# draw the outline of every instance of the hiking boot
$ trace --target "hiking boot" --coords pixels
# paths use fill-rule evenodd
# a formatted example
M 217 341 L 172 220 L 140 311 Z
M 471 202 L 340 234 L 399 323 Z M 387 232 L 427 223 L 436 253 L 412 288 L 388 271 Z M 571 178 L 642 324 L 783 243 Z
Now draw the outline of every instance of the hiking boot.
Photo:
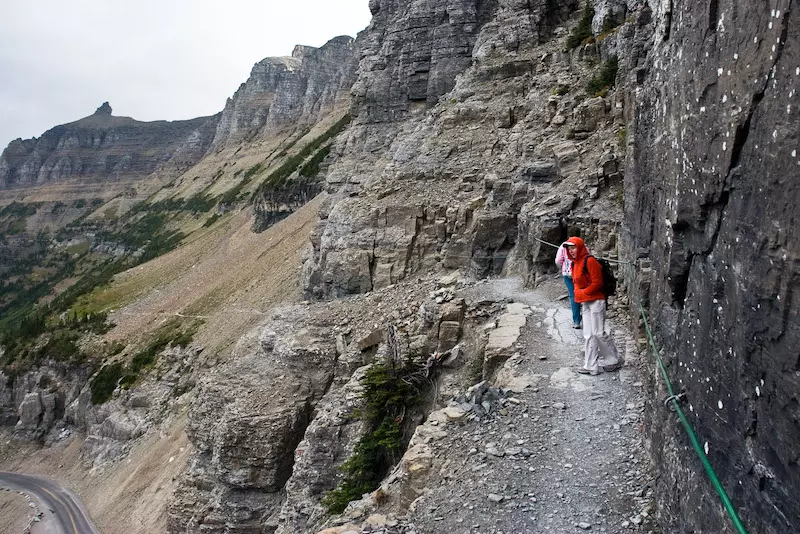
M 618 362 L 618 363 L 611 365 L 606 366 L 602 366 L 602 369 L 606 372 L 611 372 L 618 371 L 623 366 L 623 362 Z
M 599 375 L 600 373 L 599 371 L 591 370 L 587 369 L 583 367 L 582 367 L 575 369 L 575 371 L 580 374 L 595 376 Z
M 580 324 L 573 324 L 572 327 L 574 329 L 582 329 L 582 325 Z

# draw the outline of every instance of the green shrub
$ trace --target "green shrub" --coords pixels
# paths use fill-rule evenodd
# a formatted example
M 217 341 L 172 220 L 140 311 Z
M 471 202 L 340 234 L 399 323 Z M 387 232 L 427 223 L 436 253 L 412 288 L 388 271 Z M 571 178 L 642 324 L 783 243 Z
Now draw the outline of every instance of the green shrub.
M 587 0 L 582 17 L 578 24 L 570 33 L 567 38 L 566 47 L 568 50 L 572 50 L 578 47 L 585 41 L 593 37 L 591 25 L 595 12 L 589 0 Z
M 100 370 L 90 382 L 91 399 L 93 404 L 98 405 L 102 404 L 111 398 L 114 391 L 123 375 L 123 366 L 119 361 L 112 364 L 103 366 Z
M 325 146 L 315 153 L 299 170 L 299 175 L 306 178 L 312 179 L 316 177 L 320 169 L 320 164 L 329 153 L 330 152 L 331 144 Z
M 610 11 L 605 17 L 603 21 L 602 28 L 602 33 L 610 33 L 621 25 L 621 21 L 617 17 L 613 11 Z
M 83 359 L 81 352 L 76 343 L 79 336 L 76 332 L 64 329 L 53 332 L 47 343 L 41 350 L 41 356 L 47 357 L 59 361 L 69 362 L 79 361 Z
M 364 388 L 361 395 L 365 402 L 362 409 L 353 414 L 369 422 L 372 431 L 366 434 L 358 443 L 352 456 L 340 467 L 345 476 L 343 481 L 334 489 L 326 493 L 321 502 L 328 512 L 332 514 L 341 513 L 350 501 L 361 497 L 361 495 L 376 489 L 385 475 L 400 458 L 404 445 L 404 417 L 407 412 L 419 403 L 418 391 L 411 385 L 409 378 L 417 369 L 409 361 L 405 366 L 396 367 L 386 364 L 376 364 L 366 372 L 362 384 Z
M 131 361 L 130 368 L 133 373 L 137 373 L 144 368 L 154 363 L 156 355 L 154 348 L 149 348 L 142 352 L 136 354 Z
M 23 217 L 22 219 L 15 219 L 7 222 L 4 229 L 3 233 L 10 235 L 19 235 L 25 233 L 27 226 L 26 221 Z
M 567 94 L 570 90 L 570 86 L 566 84 L 560 84 L 552 90 L 552 94 L 555 95 L 562 96 Z
M 249 179 L 260 172 L 263 168 L 263 162 L 259 162 L 251 167 L 245 172 L 244 177 L 245 179 Z
M 604 96 L 610 88 L 614 86 L 618 67 L 618 60 L 617 56 L 612 56 L 602 63 L 598 74 L 594 76 L 587 82 L 586 89 L 587 94 L 594 96 Z
M 220 217 L 219 213 L 214 213 L 204 222 L 203 227 L 209 227 L 215 223 Z
M 139 352 L 133 357 L 129 367 L 130 372 L 135 375 L 140 371 L 154 363 L 158 354 L 168 346 L 179 347 L 187 347 L 191 342 L 199 324 L 195 322 L 185 326 L 179 318 L 172 318 L 154 332 L 144 349 Z
M 24 203 L 15 201 L 0 209 L 0 217 L 26 218 L 35 214 L 42 203 L 40 202 Z
M 183 209 L 196 213 L 204 213 L 210 210 L 217 204 L 217 200 L 213 197 L 209 197 L 201 193 L 188 198 L 184 204 Z

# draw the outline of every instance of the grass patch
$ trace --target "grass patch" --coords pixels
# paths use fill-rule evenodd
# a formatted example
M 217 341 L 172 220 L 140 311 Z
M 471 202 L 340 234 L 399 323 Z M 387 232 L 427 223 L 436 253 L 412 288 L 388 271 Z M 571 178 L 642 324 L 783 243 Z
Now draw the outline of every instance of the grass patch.
M 567 94 L 570 90 L 570 86 L 566 84 L 559 84 L 559 85 L 555 87 L 552 91 L 553 96 L 554 95 L 563 96 Z

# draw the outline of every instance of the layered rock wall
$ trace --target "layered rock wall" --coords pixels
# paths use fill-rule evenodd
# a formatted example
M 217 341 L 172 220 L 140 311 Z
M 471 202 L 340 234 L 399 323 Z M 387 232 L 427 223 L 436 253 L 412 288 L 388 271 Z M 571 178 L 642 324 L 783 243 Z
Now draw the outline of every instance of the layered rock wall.
M 331 40 L 320 48 L 297 46 L 290 57 L 266 58 L 254 66 L 248 79 L 226 103 L 214 136 L 213 149 L 217 150 L 246 141 L 251 141 L 258 136 L 292 127 L 309 128 L 337 109 L 346 109 L 349 104 L 349 90 L 354 81 L 357 63 L 356 44 L 354 38 L 342 36 Z
M 170 506 L 169 527 L 171 532 L 262 532 L 262 522 L 275 527 L 282 497 L 281 491 L 292 472 L 295 448 L 302 439 L 314 406 L 326 391 L 332 379 L 337 357 L 334 340 L 326 335 L 325 323 L 311 325 L 306 311 L 296 307 L 276 314 L 266 328 L 256 331 L 241 341 L 231 360 L 208 375 L 200 383 L 196 400 L 190 413 L 187 433 L 197 449 L 188 470 L 182 479 Z
M 630 98 L 627 135 L 631 141 L 626 170 L 624 245 L 630 258 L 647 257 L 652 267 L 642 298 L 648 300 L 653 327 L 675 388 L 687 394 L 683 406 L 727 492 L 750 531 L 773 534 L 800 531 L 800 452 L 800 361 L 798 357 L 800 311 L 797 290 L 800 279 L 800 229 L 797 206 L 800 201 L 800 119 L 797 112 L 800 87 L 800 14 L 795 3 L 784 0 L 766 4 L 737 1 L 694 3 L 667 2 L 640 11 L 630 48 L 633 64 L 627 79 Z M 655 381 L 648 422 L 652 453 L 660 470 L 659 485 L 664 531 L 727 532 L 732 526 L 684 433 L 661 402 L 665 389 Z
M 93 115 L 68 124 L 57 126 L 46 132 L 39 138 L 12 141 L 0 156 L 0 189 L 16 187 L 33 187 L 72 179 L 82 183 L 106 182 L 111 183 L 145 177 L 158 169 L 166 167 L 176 172 L 187 169 L 199 161 L 210 145 L 219 115 L 183 121 L 140 122 L 126 117 L 114 117 L 109 103 L 104 103 Z
M 423 3 L 374 3 L 374 19 L 362 38 L 364 45 L 352 111 L 354 123 L 334 147 L 336 157 L 327 174 L 329 205 L 321 211 L 310 254 L 304 265 L 304 287 L 310 296 L 326 298 L 361 292 L 393 283 L 428 267 L 468 268 L 478 275 L 501 274 L 509 263 L 512 270 L 549 270 L 553 253 L 517 246 L 521 242 L 537 244 L 536 237 L 555 239 L 580 225 L 615 228 L 621 218 L 619 205 L 622 176 L 618 158 L 622 103 L 613 96 L 589 98 L 582 86 L 592 66 L 579 60 L 584 56 L 600 60 L 596 46 L 571 54 L 563 50 L 567 20 L 577 13 L 578 3 L 458 3 L 459 14 L 469 13 L 470 21 L 442 15 L 456 9 L 452 3 L 426 3 L 431 12 L 422 11 Z M 411 91 L 416 71 L 407 64 L 421 49 L 452 53 L 446 77 L 452 84 L 431 85 L 429 71 L 424 96 Z M 451 35 L 450 44 L 461 43 L 467 34 L 472 43 L 469 61 L 462 57 L 459 46 L 444 46 L 437 36 Z M 395 34 L 415 28 L 417 40 L 401 42 Z M 446 25 L 429 32 L 431 21 Z M 616 34 L 605 39 L 616 44 Z

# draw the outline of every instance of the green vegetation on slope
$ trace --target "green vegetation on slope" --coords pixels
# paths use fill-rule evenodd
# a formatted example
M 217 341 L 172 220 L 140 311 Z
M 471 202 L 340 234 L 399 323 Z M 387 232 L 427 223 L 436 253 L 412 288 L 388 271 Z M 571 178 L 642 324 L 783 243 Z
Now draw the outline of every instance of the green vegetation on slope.
M 125 365 L 121 362 L 114 362 L 103 366 L 90 382 L 90 387 L 93 404 L 97 405 L 105 402 L 110 399 L 113 392 L 119 384 L 124 388 L 130 388 L 138 381 L 141 371 L 150 368 L 155 364 L 157 355 L 169 346 L 176 347 L 185 347 L 189 345 L 200 324 L 198 321 L 185 322 L 180 318 L 174 317 L 169 320 L 156 331 L 141 350 L 134 355 L 129 364 Z
M 317 176 L 320 170 L 320 165 L 330 151 L 332 138 L 339 134 L 349 123 L 351 116 L 345 115 L 325 132 L 312 141 L 296 154 L 290 157 L 280 166 L 269 174 L 254 193 L 253 200 L 257 207 L 257 217 L 253 227 L 254 231 L 260 232 L 292 213 L 319 193 L 321 189 Z M 289 179 L 297 170 L 298 178 L 291 180 Z
M 22 372 L 46 357 L 62 361 L 99 361 L 104 354 L 83 354 L 81 336 L 90 331 L 98 333 L 107 328 L 104 311 L 123 305 L 118 294 L 105 298 L 101 289 L 108 285 L 116 274 L 164 254 L 176 248 L 186 236 L 183 232 L 188 223 L 196 228 L 198 215 L 207 214 L 218 207 L 218 211 L 204 217 L 203 227 L 211 226 L 229 204 L 246 200 L 249 195 L 241 192 L 265 170 L 268 159 L 236 174 L 243 177 L 238 184 L 219 196 L 209 195 L 207 189 L 190 197 L 140 202 L 121 215 L 110 212 L 103 217 L 88 216 L 105 202 L 98 198 L 56 202 L 48 207 L 46 216 L 80 214 L 52 236 L 43 231 L 33 239 L 26 232 L 27 221 L 46 203 L 14 202 L 0 209 L 0 255 L 6 256 L 0 262 L 0 344 L 5 349 L 0 361 L 0 369 L 14 373 Z M 282 218 L 317 194 L 319 187 L 315 180 L 322 162 L 330 151 L 330 140 L 347 125 L 350 116 L 345 116 L 271 172 L 260 186 L 263 203 L 280 205 L 275 218 Z M 137 356 L 132 368 L 133 375 L 148 364 L 153 355 L 144 353 Z M 284 149 L 285 153 L 304 136 L 299 136 Z M 300 180 L 287 180 L 299 169 Z M 224 172 L 220 167 L 213 178 L 220 178 Z M 64 317 L 76 318 L 65 322 Z
M 5 348 L 0 367 L 11 373 L 21 372 L 44 358 L 74 362 L 101 356 L 81 353 L 77 341 L 86 332 L 103 333 L 108 327 L 104 313 L 85 305 L 85 296 L 110 282 L 115 274 L 168 252 L 179 244 L 185 235 L 169 227 L 176 218 L 176 209 L 186 212 L 203 209 L 203 197 L 194 197 L 178 203 L 139 204 L 124 220 L 91 220 L 81 217 L 58 231 L 55 246 L 51 246 L 49 236 L 41 232 L 32 245 L 21 235 L 13 249 L 15 253 L 7 265 L 1 265 L 5 280 L 0 285 L 0 344 Z M 6 215 L 34 214 L 39 206 L 8 205 L 3 211 Z M 59 292 L 55 288 L 65 280 L 74 280 Z M 59 246 L 59 242 L 67 244 L 75 239 L 85 240 L 75 245 Z M 56 293 L 55 297 L 46 305 L 39 300 Z M 84 242 L 92 233 L 94 245 Z
M 326 493 L 322 501 L 328 512 L 332 514 L 341 513 L 350 501 L 360 498 L 362 494 L 372 491 L 377 488 L 385 475 L 398 461 L 403 452 L 405 443 L 404 423 L 406 414 L 421 401 L 416 389 L 411 384 L 409 377 L 417 371 L 417 367 L 410 361 L 404 365 L 397 367 L 384 363 L 376 364 L 367 371 L 362 382 L 364 388 L 362 395 L 365 402 L 364 408 L 354 415 L 367 421 L 372 429 L 358 442 L 353 455 L 340 467 L 345 477 L 336 488 Z
M 585 43 L 586 42 L 591 42 L 593 35 L 591 25 L 595 12 L 590 2 L 587 0 L 583 13 L 583 15 L 577 26 L 569 34 L 566 41 L 566 46 L 567 50 L 572 50 Z
M 599 72 L 588 81 L 586 87 L 587 94 L 594 96 L 605 96 L 609 89 L 615 85 L 615 81 L 618 68 L 618 60 L 617 56 L 611 56 L 600 65 Z

